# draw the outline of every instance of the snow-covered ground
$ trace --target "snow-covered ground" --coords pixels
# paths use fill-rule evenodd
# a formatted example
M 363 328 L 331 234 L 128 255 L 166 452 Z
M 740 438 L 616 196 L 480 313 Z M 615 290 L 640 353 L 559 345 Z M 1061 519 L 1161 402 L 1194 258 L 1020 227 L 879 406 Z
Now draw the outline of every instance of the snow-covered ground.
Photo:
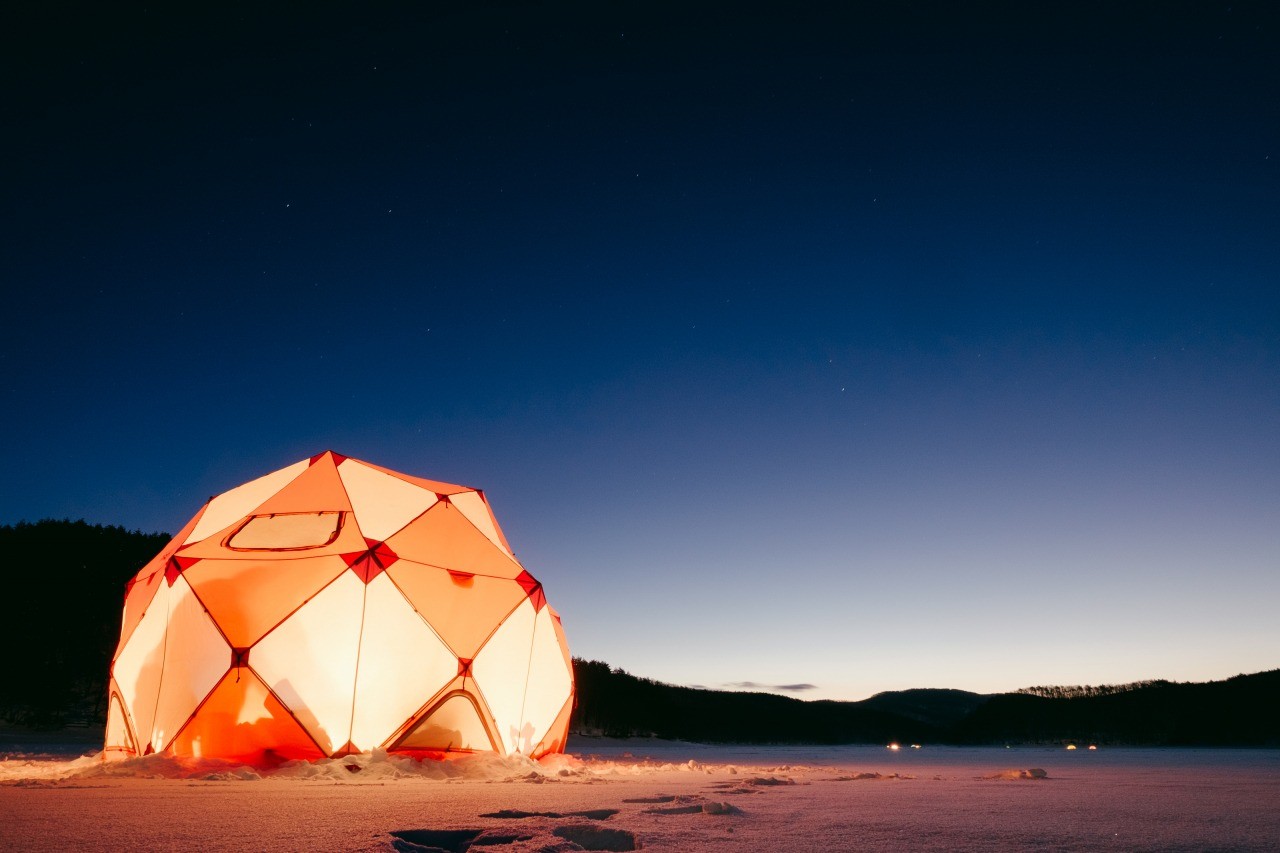
M 540 762 L 480 756 L 446 762 L 420 761 L 377 753 L 313 763 L 290 763 L 268 772 L 210 762 L 185 762 L 158 756 L 113 764 L 67 754 L 66 745 L 25 743 L 0 758 L 0 850 L 197 850 L 478 851 L 625 850 L 992 850 L 1276 850 L 1280 843 L 1280 750 L 1052 749 L 825 747 L 725 747 L 644 741 L 577 739 L 570 743 L 571 754 Z

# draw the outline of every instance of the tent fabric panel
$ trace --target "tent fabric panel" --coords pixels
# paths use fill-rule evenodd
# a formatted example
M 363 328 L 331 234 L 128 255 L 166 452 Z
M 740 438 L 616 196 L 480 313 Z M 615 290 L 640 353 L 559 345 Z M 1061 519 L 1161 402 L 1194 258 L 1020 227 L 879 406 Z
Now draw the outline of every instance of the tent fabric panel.
M 573 699 L 572 694 L 566 701 L 559 714 L 541 741 L 531 754 L 531 758 L 537 759 L 549 754 L 563 753 L 567 746 L 569 728 L 573 707 Z
M 362 460 L 353 460 L 367 467 L 390 476 L 440 495 L 451 495 L 464 491 L 468 491 L 470 487 L 418 477 L 399 472 Z
M 472 700 L 464 694 L 456 693 L 446 699 L 397 744 L 397 749 L 454 750 L 489 751 L 493 749 L 488 733 Z
M 466 575 L 401 559 L 388 569 L 387 573 L 404 594 L 410 603 L 426 620 L 459 658 L 474 658 L 480 647 L 502 620 L 526 595 L 522 587 L 513 581 L 478 575 Z
M 185 577 L 228 639 L 232 646 L 248 648 L 348 568 L 338 555 L 294 560 L 203 560 L 183 572 Z
M 156 752 L 163 749 L 228 670 L 231 659 L 230 648 L 185 580 L 179 577 L 171 589 L 163 671 L 161 678 L 159 696 L 151 738 L 152 747 Z
M 477 529 L 462 513 L 447 502 L 440 502 L 389 539 L 387 543 L 397 555 L 404 559 L 452 570 L 494 577 L 515 579 L 525 570 L 516 561 L 504 553 Z
M 149 606 L 112 664 L 112 675 L 119 686 L 124 706 L 131 718 L 132 728 L 139 741 L 136 748 L 145 753 L 153 727 L 164 663 L 169 606 L 172 590 L 166 583 L 159 583 Z
M 511 551 L 504 537 L 501 533 L 496 520 L 483 496 L 476 491 L 467 491 L 450 496 L 450 502 L 488 539 L 504 553 L 511 555 Z
M 250 664 L 264 682 L 306 729 L 326 756 L 347 743 L 349 737 L 365 586 L 352 572 L 345 572 L 254 645 L 250 653 Z
M 138 746 L 130 731 L 124 709 L 119 695 L 113 690 L 110 695 L 104 743 L 104 758 L 116 758 L 133 757 L 138 755 Z
M 528 752 L 521 746 L 526 755 L 547 735 L 566 701 L 573 693 L 572 675 L 555 621 L 546 607 L 537 612 L 530 657 L 529 672 L 520 729 L 523 738 L 528 731 Z
M 356 460 L 348 459 L 337 469 L 364 537 L 383 542 L 437 502 L 436 493 L 381 472 Z
M 270 473 L 214 497 L 207 505 L 203 515 L 185 544 L 192 544 L 224 530 L 231 524 L 248 515 L 305 470 L 309 464 L 307 459 Z
M 231 668 L 169 746 L 170 751 L 177 755 L 197 757 L 216 757 L 262 767 L 284 760 L 313 760 L 325 757 L 313 740 L 249 667 Z
M 355 698 L 350 740 L 359 750 L 368 750 L 384 744 L 429 700 L 457 675 L 457 658 L 414 610 L 384 572 L 368 583 L 365 598 L 364 628 L 359 643 L 359 657 L 355 687 Z
M 141 569 L 130 582 L 125 594 L 124 610 L 120 640 L 117 646 L 116 655 L 122 649 L 150 602 L 160 581 L 163 577 L 167 563 L 190 534 L 204 513 L 203 507 L 165 546 L 162 550 Z
M 340 511 L 350 512 L 352 508 L 331 454 L 327 453 L 254 510 L 255 514 L 267 514 L 287 512 Z
M 120 654 L 154 599 L 157 589 L 164 583 L 165 563 L 153 561 L 147 565 L 153 568 L 146 576 L 141 574 L 132 581 L 125 596 L 120 642 L 116 650 L 116 656 Z
M 525 752 L 537 742 L 528 738 L 531 733 L 524 731 L 521 725 L 525 691 L 529 673 L 530 652 L 533 640 L 536 614 L 532 604 L 526 599 L 512 613 L 488 641 L 473 661 L 472 670 L 477 688 L 483 696 L 494 717 L 494 728 L 505 754 Z

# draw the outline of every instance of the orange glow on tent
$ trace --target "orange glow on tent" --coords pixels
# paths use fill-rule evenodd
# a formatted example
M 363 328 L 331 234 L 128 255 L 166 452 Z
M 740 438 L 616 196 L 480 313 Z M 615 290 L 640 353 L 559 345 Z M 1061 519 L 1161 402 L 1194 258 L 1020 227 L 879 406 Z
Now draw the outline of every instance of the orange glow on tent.
M 537 756 L 564 750 L 573 695 L 572 667 L 559 617 L 547 603 L 542 585 L 515 559 L 481 491 L 405 475 L 327 451 L 214 497 L 127 586 L 121 637 L 112 661 L 105 756 L 126 757 L 156 752 L 266 764 L 290 759 L 332 757 L 380 747 L 419 755 L 480 751 Z

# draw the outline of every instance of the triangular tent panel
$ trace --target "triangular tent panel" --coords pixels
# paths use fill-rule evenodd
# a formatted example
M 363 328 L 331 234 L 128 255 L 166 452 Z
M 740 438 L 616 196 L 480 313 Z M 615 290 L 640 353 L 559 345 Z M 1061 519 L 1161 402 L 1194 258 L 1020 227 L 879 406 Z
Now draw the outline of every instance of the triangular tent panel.
M 384 541 L 426 510 L 437 501 L 436 494 L 374 469 L 350 458 L 339 467 L 338 472 L 358 518 L 361 531 L 366 538 Z
M 496 520 L 490 511 L 486 502 L 480 493 L 475 491 L 459 493 L 450 497 L 450 501 L 483 535 L 504 552 L 510 554 L 510 549 L 499 529 Z
M 327 453 L 310 464 L 308 468 L 262 504 L 254 510 L 256 515 L 268 515 L 276 513 L 299 513 L 329 511 L 341 511 L 350 512 L 352 508 L 332 455 Z
M 212 756 L 262 766 L 293 759 L 311 760 L 325 757 L 316 743 L 249 667 L 229 669 L 215 689 L 169 746 L 174 753 L 198 757 Z
M 451 501 L 441 501 L 389 539 L 387 543 L 396 553 L 408 559 L 445 569 L 502 578 L 516 578 L 524 571 L 517 562 L 498 548 L 460 511 L 452 506 Z
M 201 518 L 185 544 L 193 544 L 221 531 L 241 518 L 251 515 L 253 511 L 309 467 L 309 460 L 303 460 L 295 464 L 263 476 L 213 498 L 209 501 Z
M 326 451 L 214 497 L 155 558 L 140 570 L 126 590 L 121 639 L 113 660 L 105 755 L 116 757 L 156 752 L 269 764 L 293 758 L 334 757 L 381 746 L 411 752 L 492 750 L 536 756 L 564 749 L 573 692 L 572 671 L 563 633 L 539 583 L 514 558 L 484 496 L 475 489 L 411 476 Z

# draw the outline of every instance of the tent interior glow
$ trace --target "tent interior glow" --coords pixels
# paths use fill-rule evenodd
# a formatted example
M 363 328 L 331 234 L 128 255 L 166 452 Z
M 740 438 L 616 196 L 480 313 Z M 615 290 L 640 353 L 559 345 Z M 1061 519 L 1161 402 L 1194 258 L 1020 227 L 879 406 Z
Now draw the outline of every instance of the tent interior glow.
M 542 587 L 515 559 L 481 491 L 406 475 L 329 451 L 301 460 L 213 497 L 137 575 L 127 589 L 120 642 L 112 660 L 105 755 L 120 758 L 164 752 L 180 756 L 213 756 L 256 764 L 347 755 L 376 748 L 430 755 L 477 751 L 539 756 L 564 750 L 573 698 L 572 671 L 559 616 L 547 603 Z
M 524 565 L 553 591 L 574 654 L 675 684 L 754 685 L 807 698 L 857 699 L 891 688 L 1015 689 L 1030 685 L 1217 679 L 1280 665 L 1280 268 L 1279 38 L 1272 4 L 822 3 L 762 17 L 735 3 L 673 11 L 671 4 L 393 4 L 355 11 L 255 9 L 245 16 L 189 5 L 24 10 L 0 59 L 6 107 L 4 242 L 6 300 L 0 346 L 0 522 L 64 517 L 175 533 L 203 500 L 329 446 L 401 470 L 486 486 Z

